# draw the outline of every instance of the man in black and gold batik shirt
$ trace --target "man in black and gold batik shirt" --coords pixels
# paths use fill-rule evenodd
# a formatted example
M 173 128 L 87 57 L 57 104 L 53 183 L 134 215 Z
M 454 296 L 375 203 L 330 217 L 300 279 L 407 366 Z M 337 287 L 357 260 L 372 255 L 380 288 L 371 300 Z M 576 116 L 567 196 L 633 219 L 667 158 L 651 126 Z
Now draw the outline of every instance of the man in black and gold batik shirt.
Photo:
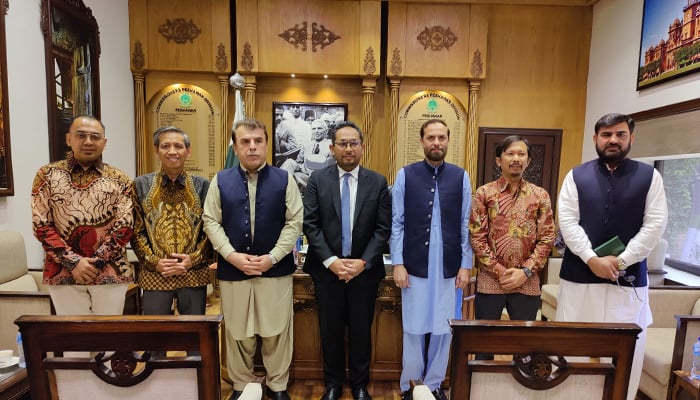
M 211 262 L 213 250 L 202 228 L 202 217 L 203 205 L 210 183 L 200 176 L 192 175 L 183 169 L 190 154 L 190 140 L 185 132 L 175 126 L 167 126 L 158 129 L 153 136 L 154 149 L 162 165 L 161 170 L 136 178 L 134 182 L 136 198 L 134 204 L 134 233 L 131 243 L 140 263 L 138 282 L 143 291 L 143 315 L 171 315 L 173 299 L 177 298 L 178 313 L 185 315 L 204 315 L 206 302 L 206 286 L 210 280 L 207 265 Z

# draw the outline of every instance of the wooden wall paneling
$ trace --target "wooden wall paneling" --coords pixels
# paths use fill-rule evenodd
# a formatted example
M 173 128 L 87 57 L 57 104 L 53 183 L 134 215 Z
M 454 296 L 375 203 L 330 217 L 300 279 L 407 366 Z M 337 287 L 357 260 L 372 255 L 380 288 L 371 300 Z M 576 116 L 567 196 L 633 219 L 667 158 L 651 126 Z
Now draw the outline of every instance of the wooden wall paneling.
M 386 71 L 388 77 L 398 78 L 405 75 L 406 49 L 406 29 L 407 31 L 406 18 L 408 5 L 406 3 L 390 2 L 388 9 L 388 22 Z
M 141 45 L 141 51 L 144 55 L 147 54 L 149 45 L 148 38 L 147 0 L 129 0 L 128 6 L 129 16 L 130 53 L 132 55 L 137 51 L 136 46 L 137 40 Z M 149 57 L 143 57 L 144 65 L 139 69 L 144 70 L 149 68 Z M 132 64 L 132 70 L 135 68 Z
M 229 1 L 218 0 L 214 0 L 210 10 L 211 13 L 209 18 L 211 22 L 211 54 L 212 58 L 211 60 L 212 70 L 220 74 L 230 74 L 235 63 L 232 59 L 231 46 L 231 41 L 230 12 Z
M 356 75 L 361 61 L 357 51 L 360 41 L 360 1 L 344 1 L 300 0 L 292 2 L 284 0 L 258 0 L 259 16 L 259 70 L 269 73 L 300 74 Z M 313 51 L 311 36 L 313 23 L 317 24 L 318 29 L 324 28 L 340 37 L 323 48 L 319 46 Z M 291 29 L 302 29 L 303 22 L 306 22 L 307 39 L 297 38 L 297 47 L 278 35 Z M 306 50 L 302 50 L 305 44 Z
M 381 40 L 381 2 L 377 1 L 360 1 L 360 12 L 358 32 L 359 37 L 357 53 L 359 57 L 358 68 L 356 72 L 359 76 L 378 76 L 380 72 Z M 367 50 L 371 49 L 371 55 Z M 367 58 L 371 56 L 372 60 Z
M 488 55 L 484 64 L 488 66 L 489 76 L 483 83 L 479 103 L 479 126 L 519 127 L 537 127 L 563 130 L 561 160 L 559 173 L 560 181 L 571 168 L 580 163 L 582 144 L 588 133 L 584 134 L 585 106 L 592 14 L 592 7 L 561 7 L 492 5 L 489 15 Z
M 150 44 L 147 55 L 150 60 L 150 68 L 157 70 L 186 71 L 214 71 L 214 53 L 212 23 L 211 18 L 213 0 L 185 1 L 159 0 L 148 0 L 147 16 L 148 20 L 148 40 Z M 184 20 L 190 30 L 189 39 L 183 39 L 185 43 L 176 43 L 175 39 L 168 40 L 158 31 L 166 24 L 167 19 L 172 23 L 180 19 Z M 195 29 L 201 32 L 194 33 Z
M 483 5 L 479 5 L 473 4 L 471 8 L 469 31 L 469 43 L 468 52 L 469 62 L 464 67 L 466 71 L 466 76 L 470 78 L 475 78 L 484 79 L 488 76 L 486 75 L 487 67 L 486 61 L 488 53 L 488 35 L 490 7 Z
M 257 0 L 238 0 L 235 2 L 236 12 L 237 59 L 234 64 L 238 66 L 235 70 L 243 74 L 243 72 L 253 73 L 258 71 L 259 65 L 259 30 L 263 31 L 270 28 L 266 21 L 259 20 L 258 15 L 258 5 Z M 263 22 L 265 25 L 260 26 Z
M 410 76 L 445 77 L 461 78 L 466 76 L 464 67 L 469 64 L 470 5 L 439 5 L 409 4 L 405 20 L 406 28 L 406 38 L 405 75 Z M 432 31 L 429 35 L 430 41 L 425 45 L 418 40 L 418 36 L 427 31 Z M 441 34 L 434 30 L 439 28 L 445 29 Z M 455 40 L 451 45 L 449 39 L 452 34 Z

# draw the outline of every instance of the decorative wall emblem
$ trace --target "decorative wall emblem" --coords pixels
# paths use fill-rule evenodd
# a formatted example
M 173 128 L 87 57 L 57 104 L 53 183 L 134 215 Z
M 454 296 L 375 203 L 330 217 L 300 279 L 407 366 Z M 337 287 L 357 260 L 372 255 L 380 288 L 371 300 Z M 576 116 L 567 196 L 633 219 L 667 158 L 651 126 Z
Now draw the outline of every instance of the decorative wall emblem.
M 215 64 L 217 69 L 219 72 L 223 72 L 228 68 L 228 64 L 227 57 L 223 43 L 220 43 L 217 47 L 217 53 L 216 60 Z
M 391 66 L 390 70 L 392 74 L 392 75 L 397 76 L 401 74 L 402 72 L 402 62 L 399 49 L 395 48 L 393 51 L 391 62 Z
M 182 18 L 177 18 L 173 20 L 167 19 L 165 23 L 159 27 L 159 32 L 169 43 L 172 39 L 176 44 L 185 44 L 188 40 L 191 44 L 195 38 L 201 33 L 201 29 L 196 26 L 190 18 L 189 22 Z
M 249 42 L 245 42 L 243 50 L 243 54 L 241 56 L 241 67 L 246 71 L 250 71 L 253 69 L 254 65 L 252 52 L 251 50 L 251 46 Z
M 374 56 L 374 52 L 371 46 L 366 50 L 366 52 L 364 62 L 364 71 L 366 75 L 373 75 L 376 71 L 376 64 L 375 66 L 376 61 Z
M 483 62 L 482 62 L 480 50 L 476 49 L 474 53 L 471 65 L 471 70 L 472 76 L 476 77 L 480 77 L 482 75 L 483 71 Z
M 453 34 L 449 28 L 445 28 L 441 26 L 434 26 L 430 28 L 427 27 L 418 35 L 417 40 L 423 45 L 425 49 L 429 48 L 434 51 L 439 51 L 443 49 L 449 50 L 449 48 L 458 40 L 457 36 Z
M 329 30 L 323 25 L 313 21 L 311 25 L 312 29 L 311 34 L 308 33 L 308 21 L 304 21 L 300 24 L 296 24 L 293 28 L 289 28 L 277 36 L 281 37 L 296 48 L 301 47 L 301 51 L 307 51 L 307 41 L 311 41 L 312 52 L 316 52 L 318 47 L 322 50 L 329 45 L 342 37 Z
M 143 70 L 145 63 L 145 57 L 142 49 L 142 45 L 140 41 L 136 41 L 134 45 L 134 51 L 132 54 L 132 65 L 135 70 Z

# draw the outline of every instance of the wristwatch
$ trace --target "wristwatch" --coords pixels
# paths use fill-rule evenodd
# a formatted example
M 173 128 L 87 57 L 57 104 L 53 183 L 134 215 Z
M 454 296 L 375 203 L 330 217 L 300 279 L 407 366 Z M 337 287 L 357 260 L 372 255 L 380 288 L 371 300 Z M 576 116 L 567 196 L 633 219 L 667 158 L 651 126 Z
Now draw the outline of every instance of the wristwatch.
M 617 269 L 620 270 L 625 270 L 627 266 L 627 265 L 624 260 L 620 257 L 617 257 Z
M 522 269 L 528 280 L 529 279 L 534 275 L 532 274 L 534 274 L 532 270 L 526 267 L 522 267 Z

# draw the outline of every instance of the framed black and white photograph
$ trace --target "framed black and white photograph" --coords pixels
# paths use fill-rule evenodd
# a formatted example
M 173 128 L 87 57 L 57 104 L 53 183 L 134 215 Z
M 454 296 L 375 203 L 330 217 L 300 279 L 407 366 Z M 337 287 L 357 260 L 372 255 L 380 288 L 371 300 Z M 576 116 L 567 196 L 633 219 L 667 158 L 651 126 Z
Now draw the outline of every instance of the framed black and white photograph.
M 335 163 L 330 147 L 331 141 L 330 134 L 337 124 L 347 119 L 347 103 L 310 103 L 288 102 L 273 102 L 273 164 L 292 173 L 303 194 L 308 178 L 313 171 Z

